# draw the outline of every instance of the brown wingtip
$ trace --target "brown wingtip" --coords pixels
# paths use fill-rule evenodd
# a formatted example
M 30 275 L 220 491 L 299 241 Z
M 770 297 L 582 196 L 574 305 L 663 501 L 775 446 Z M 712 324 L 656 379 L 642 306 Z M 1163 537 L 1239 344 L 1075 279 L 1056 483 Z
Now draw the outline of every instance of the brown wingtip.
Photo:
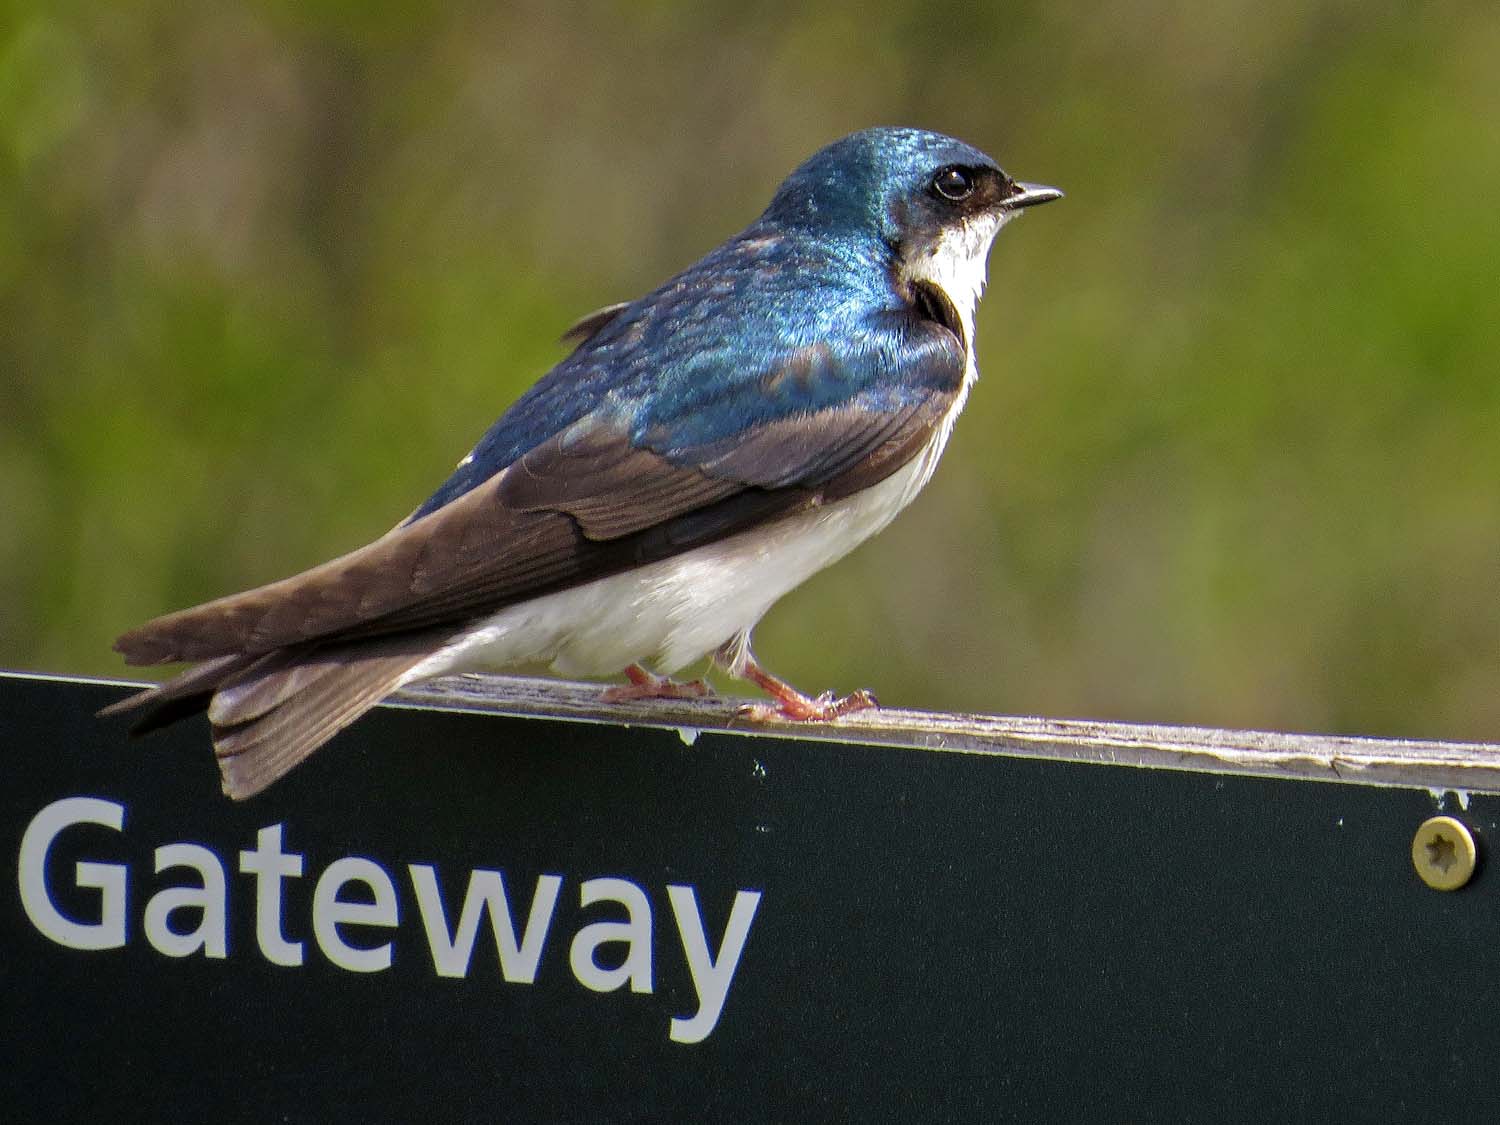
M 152 686 L 106 706 L 94 712 L 96 718 L 109 718 L 136 710 L 149 704 L 153 698 L 159 695 L 161 689 L 157 686 Z
M 121 655 L 127 664 L 134 666 L 142 666 L 169 662 L 170 654 L 166 653 L 159 645 L 153 645 L 137 630 L 119 636 L 112 644 L 113 651 Z
M 144 666 L 204 659 L 226 655 L 223 651 L 198 654 L 185 651 L 182 640 L 182 624 L 197 615 L 202 606 L 156 618 L 121 634 L 114 640 L 111 648 L 133 666 Z

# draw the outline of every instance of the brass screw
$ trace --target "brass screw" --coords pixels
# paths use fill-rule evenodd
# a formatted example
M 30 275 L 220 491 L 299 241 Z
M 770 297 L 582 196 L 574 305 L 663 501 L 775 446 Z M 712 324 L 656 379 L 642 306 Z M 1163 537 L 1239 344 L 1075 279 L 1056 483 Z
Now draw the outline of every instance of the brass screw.
M 1416 832 L 1411 849 L 1412 861 L 1419 876 L 1432 889 L 1446 891 L 1457 890 L 1469 882 L 1476 867 L 1477 849 L 1474 837 L 1466 825 L 1452 816 L 1434 816 L 1423 822 Z

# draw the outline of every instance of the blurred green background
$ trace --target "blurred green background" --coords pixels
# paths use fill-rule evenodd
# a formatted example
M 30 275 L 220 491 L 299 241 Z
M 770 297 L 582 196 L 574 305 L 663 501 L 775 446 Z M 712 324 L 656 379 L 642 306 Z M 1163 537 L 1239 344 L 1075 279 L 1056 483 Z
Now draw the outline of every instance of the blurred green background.
M 845 3 L 439 4 L 0 1 L 0 665 L 120 676 L 110 638 L 146 617 L 299 570 L 378 535 L 423 499 L 507 403 L 563 354 L 555 337 L 583 311 L 641 293 L 753 219 L 788 169 L 826 141 L 869 124 L 919 124 L 971 140 L 1020 177 L 1061 185 L 1069 198 L 1017 222 L 997 241 L 978 336 L 983 377 L 933 485 L 887 533 L 777 606 L 756 635 L 765 662 L 807 689 L 871 687 L 890 705 L 1451 737 L 1500 738 L 1500 4 L 1278 0 L 1254 3 Z

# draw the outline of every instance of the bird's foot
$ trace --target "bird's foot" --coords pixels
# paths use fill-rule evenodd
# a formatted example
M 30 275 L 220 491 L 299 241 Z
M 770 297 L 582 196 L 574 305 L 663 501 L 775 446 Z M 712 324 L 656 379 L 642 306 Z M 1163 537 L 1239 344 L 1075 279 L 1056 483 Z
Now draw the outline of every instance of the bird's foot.
M 811 722 L 828 721 L 849 714 L 879 707 L 878 701 L 870 691 L 861 689 L 846 696 L 836 698 L 832 692 L 825 692 L 815 698 L 797 692 L 790 698 L 779 698 L 775 704 L 751 703 L 740 706 L 738 716 L 755 722 L 780 721 Z
M 763 668 L 747 651 L 742 675 L 771 695 L 775 703 L 753 703 L 742 706 L 737 713 L 740 717 L 759 722 L 780 720 L 801 722 L 827 721 L 860 711 L 878 708 L 878 702 L 871 691 L 861 689 L 843 697 L 835 697 L 832 692 L 825 692 L 815 698 L 806 695 Z
M 679 699 L 702 698 L 715 694 L 713 688 L 703 679 L 681 682 L 672 680 L 668 677 L 656 675 L 639 664 L 632 664 L 624 672 L 630 683 L 612 686 L 603 691 L 603 701 L 609 703 L 647 699 Z

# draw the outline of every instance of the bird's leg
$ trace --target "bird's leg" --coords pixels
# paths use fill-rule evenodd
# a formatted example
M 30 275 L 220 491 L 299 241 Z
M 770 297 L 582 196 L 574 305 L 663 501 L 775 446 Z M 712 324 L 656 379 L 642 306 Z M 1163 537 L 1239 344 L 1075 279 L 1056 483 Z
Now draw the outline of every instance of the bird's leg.
M 608 687 L 603 694 L 603 701 L 610 702 L 658 698 L 671 699 L 700 698 L 713 694 L 713 688 L 702 678 L 682 683 L 653 673 L 639 663 L 630 665 L 623 671 L 630 683 Z
M 879 707 L 878 702 L 870 691 L 862 689 L 841 698 L 835 698 L 832 692 L 826 692 L 815 698 L 806 695 L 762 667 L 750 651 L 747 637 L 726 642 L 714 659 L 734 674 L 752 682 L 773 697 L 775 704 L 750 703 L 741 708 L 739 714 L 754 721 L 781 720 L 804 721 L 827 721 L 847 714 Z

